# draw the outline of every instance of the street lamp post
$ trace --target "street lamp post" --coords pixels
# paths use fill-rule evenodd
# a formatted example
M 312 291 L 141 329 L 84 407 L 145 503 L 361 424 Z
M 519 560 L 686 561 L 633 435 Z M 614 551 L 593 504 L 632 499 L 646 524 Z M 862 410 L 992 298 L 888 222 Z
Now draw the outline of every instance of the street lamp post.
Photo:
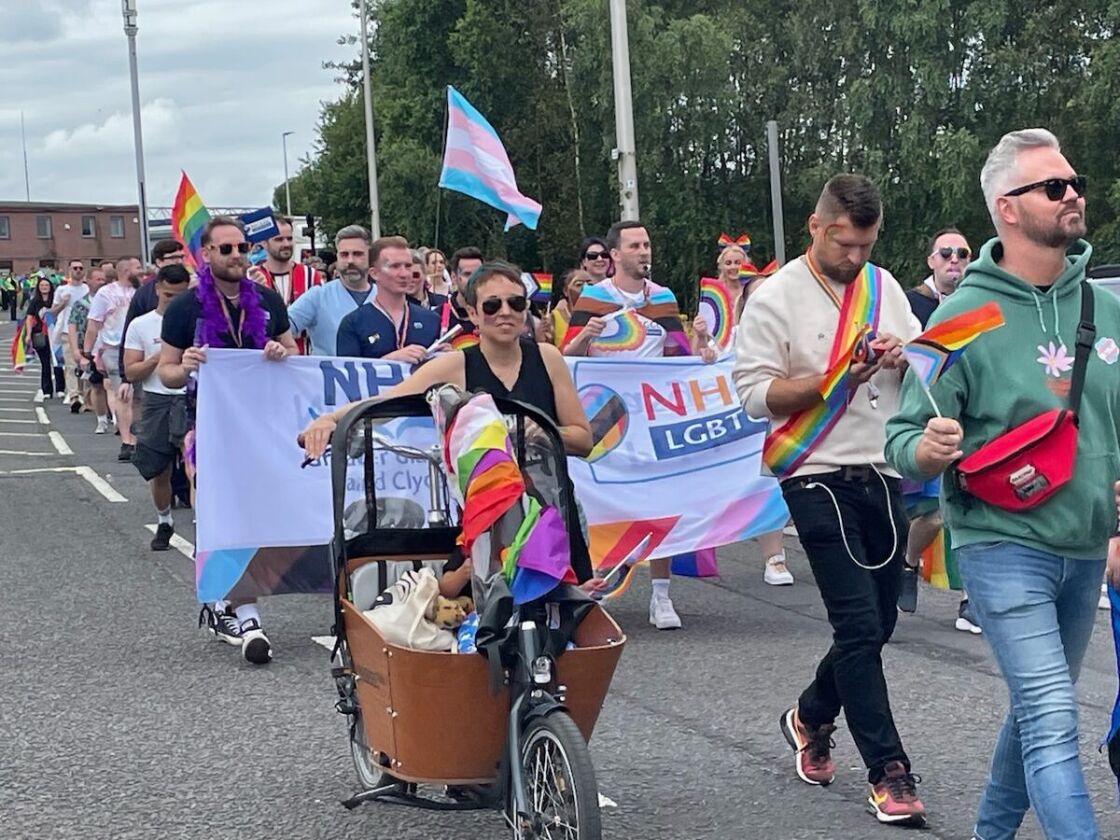
M 633 114 L 626 0 L 610 0 L 609 6 L 610 18 L 616 129 L 616 146 L 614 153 L 618 168 L 621 220 L 638 220 L 639 208 Z
M 136 0 L 122 0 L 122 12 L 124 23 L 124 31 L 127 37 L 129 53 L 135 156 L 139 205 L 138 210 L 141 246 L 140 258 L 143 263 L 147 262 L 149 245 L 148 234 L 148 221 L 141 119 L 136 39 L 138 33 Z
M 376 160 L 376 154 L 372 106 L 368 26 L 368 9 L 366 0 L 359 0 L 361 27 L 362 62 L 367 160 L 369 187 L 369 197 L 371 208 L 371 232 L 374 239 L 380 238 L 380 220 Z
M 282 133 L 282 138 L 284 161 L 284 177 L 286 208 L 286 215 L 289 221 L 292 217 L 288 164 L 286 137 L 295 133 L 292 131 L 287 131 Z

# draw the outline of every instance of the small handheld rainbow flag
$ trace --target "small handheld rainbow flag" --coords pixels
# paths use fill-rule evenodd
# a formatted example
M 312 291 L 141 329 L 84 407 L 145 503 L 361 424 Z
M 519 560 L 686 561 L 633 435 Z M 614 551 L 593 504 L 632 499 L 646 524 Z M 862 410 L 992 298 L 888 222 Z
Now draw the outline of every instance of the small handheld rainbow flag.
M 10 346 L 10 356 L 13 370 L 17 372 L 22 372 L 26 365 L 26 346 L 29 340 L 29 321 L 26 317 L 20 323 L 14 336 Z
M 605 317 L 608 322 L 603 332 L 592 341 L 593 345 L 601 351 L 618 352 L 633 350 L 641 346 L 646 337 L 646 330 L 641 320 L 633 309 L 622 309 Z
M 201 238 L 203 229 L 211 216 L 184 170 L 173 204 L 171 220 L 172 232 L 175 240 L 181 244 L 186 251 L 188 261 L 197 268 L 203 263 Z
M 727 348 L 731 345 L 734 316 L 730 294 L 726 287 L 716 279 L 706 277 L 700 279 L 700 286 L 698 314 L 705 319 L 711 336 L 720 351 Z
M 1005 322 L 999 304 L 990 302 L 975 309 L 959 314 L 931 327 L 905 346 L 904 353 L 910 365 L 934 407 L 936 414 L 941 415 L 930 393 L 931 387 L 960 357 L 966 347 L 980 335 L 1003 326 Z
M 549 273 L 537 272 L 533 272 L 532 276 L 537 285 L 538 291 L 532 296 L 534 300 L 543 301 L 548 301 L 551 297 L 553 285 L 553 275 Z

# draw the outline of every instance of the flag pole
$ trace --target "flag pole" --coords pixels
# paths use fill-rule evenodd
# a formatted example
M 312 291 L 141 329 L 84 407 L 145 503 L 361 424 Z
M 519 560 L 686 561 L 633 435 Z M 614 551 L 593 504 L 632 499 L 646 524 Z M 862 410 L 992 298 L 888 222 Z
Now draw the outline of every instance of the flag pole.
M 362 48 L 361 56 L 363 76 L 363 89 L 367 163 L 369 187 L 369 199 L 371 207 L 371 233 L 374 240 L 381 237 L 375 138 L 373 121 L 368 28 L 368 11 L 367 0 L 359 0 Z
M 437 184 L 437 200 L 435 224 L 435 232 L 433 242 L 433 248 L 439 249 L 439 238 L 441 217 L 442 201 L 442 195 L 443 189 Z M 442 143 L 442 153 L 446 157 L 447 138 L 449 127 L 449 110 L 448 99 L 449 93 L 445 93 L 444 100 L 443 136 Z
M 938 406 L 933 397 L 930 389 L 923 380 L 919 376 L 919 381 L 923 390 L 937 417 L 940 418 L 943 416 Z

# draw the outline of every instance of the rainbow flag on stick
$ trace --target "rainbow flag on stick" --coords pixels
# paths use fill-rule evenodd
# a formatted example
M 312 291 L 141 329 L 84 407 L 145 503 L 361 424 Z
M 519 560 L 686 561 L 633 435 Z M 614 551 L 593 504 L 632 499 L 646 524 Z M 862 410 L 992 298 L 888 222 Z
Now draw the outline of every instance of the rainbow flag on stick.
M 201 241 L 202 231 L 211 216 L 184 170 L 181 174 L 181 178 L 172 209 L 171 224 L 174 239 L 182 245 L 186 252 L 188 262 L 198 268 L 202 263 L 202 246 Z
M 928 329 L 904 347 L 904 353 L 937 415 L 941 416 L 930 390 L 936 382 L 960 357 L 967 346 L 982 334 L 1003 326 L 1005 322 L 999 304 L 992 302 L 950 318 Z
M 719 350 L 727 349 L 731 343 L 734 318 L 733 309 L 729 291 L 716 278 L 700 278 L 700 286 L 698 314 L 705 319 L 711 336 Z
M 17 372 L 22 372 L 26 365 L 26 347 L 29 341 L 29 329 L 30 331 L 29 319 L 24 318 L 20 323 L 14 336 L 10 346 L 10 356 L 13 370 Z

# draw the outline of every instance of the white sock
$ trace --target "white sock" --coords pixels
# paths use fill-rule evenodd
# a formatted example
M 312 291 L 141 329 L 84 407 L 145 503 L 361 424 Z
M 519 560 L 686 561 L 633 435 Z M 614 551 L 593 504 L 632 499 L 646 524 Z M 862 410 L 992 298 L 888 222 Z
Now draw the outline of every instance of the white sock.
M 652 579 L 652 596 L 654 599 L 669 598 L 669 589 L 670 579 Z
M 243 623 L 251 619 L 256 619 L 259 625 L 261 623 L 259 610 L 255 604 L 244 604 L 235 608 L 234 613 L 239 622 Z
M 157 524 L 166 524 L 173 525 L 173 519 L 170 507 L 162 511 L 157 511 L 158 519 Z

